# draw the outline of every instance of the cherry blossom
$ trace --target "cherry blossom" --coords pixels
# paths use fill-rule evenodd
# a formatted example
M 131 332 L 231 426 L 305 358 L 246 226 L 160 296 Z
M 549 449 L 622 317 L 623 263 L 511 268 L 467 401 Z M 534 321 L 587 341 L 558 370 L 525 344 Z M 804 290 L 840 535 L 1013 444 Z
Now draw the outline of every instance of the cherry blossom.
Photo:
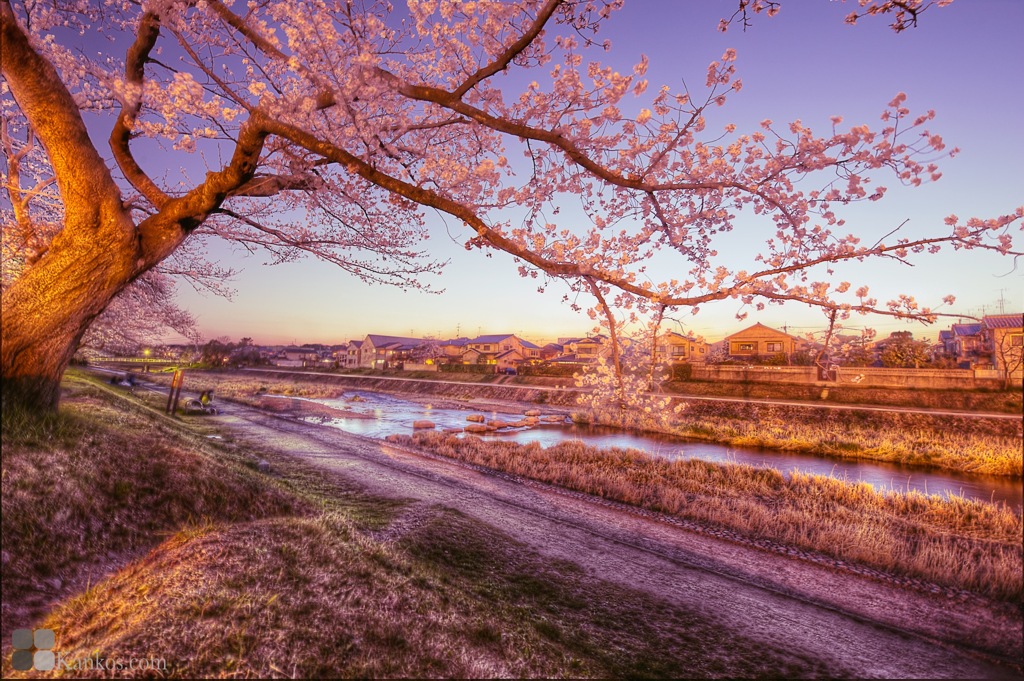
M 709 62 L 704 88 L 692 91 L 647 83 L 648 59 L 639 55 L 632 69 L 617 70 L 602 61 L 611 47 L 600 32 L 622 3 L 617 0 L 410 1 L 404 21 L 384 2 L 148 1 L 16 3 L 1 0 L 4 111 L 24 119 L 47 154 L 62 213 L 44 250 L 4 291 L 3 374 L 6 385 L 36 404 L 56 404 L 56 381 L 89 324 L 130 284 L 203 239 L 222 238 L 268 253 L 272 263 L 312 254 L 372 282 L 420 288 L 444 265 L 429 259 L 426 211 L 445 213 L 469 229 L 466 248 L 507 252 L 524 275 L 559 280 L 597 300 L 594 314 L 611 328 L 660 308 L 694 310 L 714 301 L 739 300 L 748 305 L 796 301 L 830 310 L 928 318 L 932 312 L 909 297 L 881 303 L 832 284 L 830 266 L 876 258 L 904 261 L 942 247 L 981 248 L 1013 256 L 1021 209 L 994 218 L 955 220 L 934 237 L 867 243 L 845 225 L 841 208 L 854 202 L 882 200 L 891 181 L 912 187 L 939 177 L 938 160 L 954 152 L 931 126 L 935 113 L 913 114 L 902 92 L 880 109 L 881 127 L 844 126 L 838 114 L 821 132 L 813 121 L 772 122 L 745 133 L 723 117 L 740 87 L 734 49 Z M 754 269 L 736 270 L 721 262 L 717 246 L 744 214 L 761 219 L 766 242 Z M 858 16 L 886 15 L 902 31 L 932 3 L 859 0 Z M 101 26 L 118 52 L 98 57 L 78 48 L 80 34 Z M 740 0 L 732 23 L 779 12 L 778 1 Z M 82 120 L 86 111 L 105 118 L 109 132 L 104 152 Z M 207 162 L 205 175 L 191 178 L 171 172 L 188 153 Z M 653 281 L 647 265 L 658 258 L 673 258 L 676 274 L 670 281 Z M 581 205 L 583 218 L 564 218 L 561 207 Z

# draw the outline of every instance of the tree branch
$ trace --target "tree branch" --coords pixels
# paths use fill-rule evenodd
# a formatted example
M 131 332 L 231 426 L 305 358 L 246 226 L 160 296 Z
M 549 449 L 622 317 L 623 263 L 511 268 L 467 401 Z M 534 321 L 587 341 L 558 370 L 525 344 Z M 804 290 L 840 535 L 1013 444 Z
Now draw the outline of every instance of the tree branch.
M 125 68 L 125 78 L 130 87 L 128 96 L 134 101 L 122 101 L 121 111 L 116 120 L 110 135 L 109 142 L 115 161 L 128 181 L 157 208 L 161 208 L 169 200 L 169 196 L 160 189 L 138 164 L 130 148 L 131 135 L 142 106 L 142 95 L 145 79 L 144 69 L 148 56 L 154 47 L 159 36 L 160 18 L 152 12 L 146 12 L 140 20 L 136 39 L 127 52 Z
M 48 154 L 67 215 L 66 227 L 89 224 L 100 210 L 98 197 L 120 196 L 120 192 L 107 167 L 92 142 L 77 105 L 52 65 L 37 53 L 19 24 L 8 0 L 0 0 L 0 68 L 21 110 Z
M 529 46 L 540 33 L 557 8 L 562 4 L 564 0 L 548 0 L 544 7 L 542 7 L 529 29 L 525 32 L 497 58 L 489 64 L 479 69 L 462 83 L 451 95 L 457 99 L 462 99 L 468 92 L 485 79 L 507 68 L 514 58 Z

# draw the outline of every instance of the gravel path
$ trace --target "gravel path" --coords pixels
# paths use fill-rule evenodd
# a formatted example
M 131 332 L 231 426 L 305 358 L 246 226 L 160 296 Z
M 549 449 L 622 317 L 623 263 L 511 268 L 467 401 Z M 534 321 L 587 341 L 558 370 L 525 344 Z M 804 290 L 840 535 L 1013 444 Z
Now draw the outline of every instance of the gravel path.
M 501 474 L 245 407 L 222 403 L 221 421 L 242 436 L 316 463 L 326 474 L 343 476 L 374 494 L 421 502 L 384 533 L 397 534 L 416 523 L 417 509 L 425 505 L 447 506 L 494 526 L 545 555 L 574 562 L 596 578 L 638 588 L 683 607 L 744 636 L 824 662 L 830 670 L 847 670 L 852 676 L 891 678 L 1022 678 L 1022 619 L 1019 609 L 960 594 L 926 592 L 799 556 L 668 523 L 651 514 Z

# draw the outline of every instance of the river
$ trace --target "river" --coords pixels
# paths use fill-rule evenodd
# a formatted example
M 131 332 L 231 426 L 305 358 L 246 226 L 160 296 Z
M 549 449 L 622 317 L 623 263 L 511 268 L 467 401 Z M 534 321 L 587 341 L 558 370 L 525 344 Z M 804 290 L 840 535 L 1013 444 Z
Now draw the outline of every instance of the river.
M 766 449 L 738 447 L 651 434 L 630 433 L 617 429 L 566 423 L 542 424 L 531 429 L 518 429 L 485 435 L 485 439 L 501 439 L 524 443 L 537 442 L 546 447 L 567 440 L 580 440 L 599 448 L 631 448 L 669 459 L 695 459 L 772 467 L 784 472 L 796 471 L 839 478 L 853 483 L 864 482 L 879 490 L 903 492 L 914 490 L 925 494 L 956 495 L 1020 508 L 1024 502 L 1024 492 L 1021 481 L 994 476 L 974 475 L 881 462 L 828 457 Z M 453 408 L 439 408 L 399 398 L 389 394 L 354 390 L 338 398 L 312 400 L 328 406 L 360 413 L 373 418 L 332 418 L 314 417 L 310 419 L 356 434 L 379 439 L 395 433 L 411 433 L 414 420 L 430 420 L 439 428 L 460 428 L 467 425 L 466 416 L 471 413 L 484 414 L 488 419 L 517 420 L 503 413 Z

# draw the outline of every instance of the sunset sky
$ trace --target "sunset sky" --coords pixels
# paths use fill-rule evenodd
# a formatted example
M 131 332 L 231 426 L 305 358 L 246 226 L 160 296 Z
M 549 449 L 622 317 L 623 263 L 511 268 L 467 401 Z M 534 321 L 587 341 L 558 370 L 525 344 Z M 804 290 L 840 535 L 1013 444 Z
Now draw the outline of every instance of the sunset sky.
M 679 90 L 682 78 L 699 93 L 708 65 L 731 46 L 738 51 L 737 72 L 745 87 L 709 119 L 709 130 L 735 123 L 739 132 L 753 132 L 763 118 L 786 123 L 798 118 L 819 133 L 828 132 L 831 115 L 843 115 L 845 127 L 863 123 L 880 128 L 879 114 L 898 92 L 906 92 L 912 113 L 935 109 L 938 117 L 928 126 L 962 153 L 940 161 L 941 181 L 906 191 L 889 178 L 877 177 L 890 190 L 884 200 L 846 210 L 847 228 L 871 243 L 906 220 L 905 236 L 943 233 L 946 215 L 989 217 L 1009 213 L 1024 202 L 1024 132 L 1020 123 L 1024 105 L 1020 74 L 1024 51 L 1018 34 L 1024 22 L 1024 3 L 1017 0 L 958 0 L 951 7 L 926 11 L 918 28 L 896 35 L 882 19 L 864 19 L 853 28 L 842 21 L 857 3 L 789 0 L 776 18 L 758 17 L 746 32 L 735 26 L 725 34 L 715 31 L 719 19 L 732 13 L 737 2 L 627 1 L 625 9 L 615 14 L 601 33 L 612 40 L 612 51 L 601 58 L 625 73 L 645 54 L 650 58 L 650 93 L 664 82 Z M 261 257 L 246 256 L 221 243 L 213 254 L 223 265 L 241 270 L 232 283 L 236 291 L 231 300 L 180 288 L 180 304 L 195 314 L 206 338 L 251 336 L 259 343 L 338 343 L 370 334 L 453 336 L 512 331 L 539 342 L 589 332 L 595 324 L 584 314 L 573 312 L 561 299 L 567 288 L 556 283 L 539 295 L 536 281 L 521 279 L 509 256 L 463 249 L 467 230 L 453 220 L 430 215 L 431 239 L 425 246 L 435 258 L 451 260 L 441 276 L 429 281 L 444 293 L 433 295 L 368 285 L 330 265 L 309 259 L 268 268 Z M 942 310 L 966 315 L 998 312 L 1001 297 L 1006 313 L 1024 308 L 1022 275 L 1009 260 L 985 253 L 945 252 L 914 267 L 858 264 L 841 270 L 842 279 L 871 286 L 871 293 L 883 301 L 907 292 L 924 305 L 938 305 L 945 294 L 955 294 L 958 303 Z M 805 306 L 771 307 L 737 322 L 738 301 L 725 301 L 704 307 L 698 315 L 677 314 L 679 326 L 715 340 L 757 321 L 799 333 L 822 327 L 824 315 Z M 747 262 L 768 234 L 739 229 L 718 244 L 720 253 L 735 252 L 739 262 Z M 881 334 L 908 327 L 887 318 L 855 318 L 849 327 L 873 326 Z M 942 320 L 937 327 L 910 326 L 916 335 L 932 337 L 951 320 Z

